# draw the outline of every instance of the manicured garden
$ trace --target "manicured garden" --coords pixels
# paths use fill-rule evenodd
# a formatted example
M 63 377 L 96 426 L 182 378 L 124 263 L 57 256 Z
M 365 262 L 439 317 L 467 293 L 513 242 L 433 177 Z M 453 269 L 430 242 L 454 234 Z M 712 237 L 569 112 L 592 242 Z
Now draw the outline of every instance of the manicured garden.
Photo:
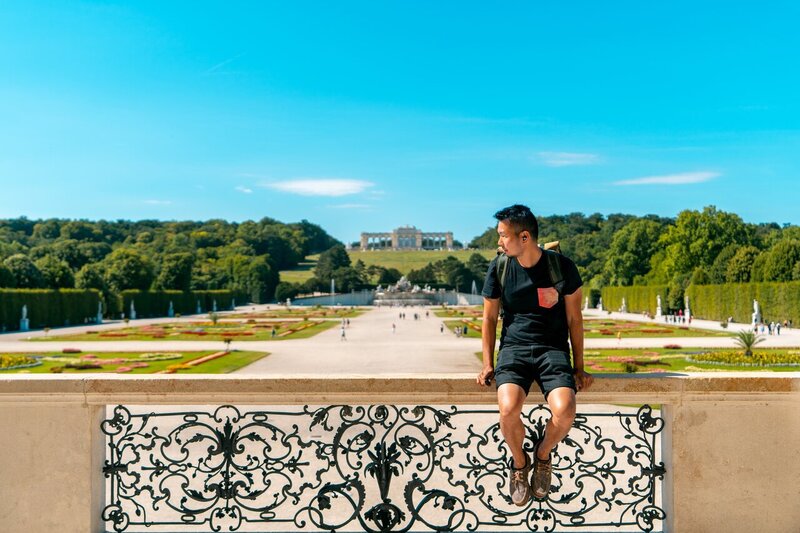
M 36 354 L 0 354 L 0 373 L 108 373 L 131 374 L 176 373 L 202 373 L 217 374 L 233 372 L 262 358 L 268 354 L 263 352 L 243 351 L 155 352 L 146 353 L 138 352 L 96 352 L 84 353 L 78 350 L 65 349 L 62 353 Z
M 763 349 L 755 351 L 752 356 L 745 356 L 742 351 L 727 349 L 685 349 L 677 346 L 672 348 L 618 349 L 588 350 L 583 354 L 586 370 L 591 373 L 651 373 L 684 372 L 755 371 L 800 372 L 800 349 Z M 479 351 L 476 355 L 479 359 L 483 356 Z
M 731 333 L 693 328 L 687 326 L 646 322 L 619 320 L 584 318 L 584 338 L 606 338 L 611 337 L 630 338 L 687 337 L 730 337 Z M 482 307 L 469 307 L 467 308 L 439 308 L 434 311 L 436 316 L 444 318 L 458 319 L 444 322 L 451 330 L 459 322 L 466 325 L 472 330 L 480 332 L 480 323 L 482 319 Z M 474 336 L 468 333 L 468 337 Z
M 31 341 L 137 341 L 172 340 L 178 341 L 193 340 L 218 341 L 258 341 L 308 338 L 337 325 L 338 321 L 330 320 L 260 321 L 253 319 L 235 321 L 219 320 L 215 322 L 209 321 L 167 323 L 108 330 L 91 330 L 81 334 L 34 337 Z
M 296 318 L 309 319 L 314 318 L 321 319 L 354 318 L 366 312 L 365 308 L 333 307 L 313 306 L 315 307 L 299 307 L 291 308 L 277 307 L 273 309 L 258 312 L 240 313 L 225 315 L 225 318 L 248 319 L 291 318 Z

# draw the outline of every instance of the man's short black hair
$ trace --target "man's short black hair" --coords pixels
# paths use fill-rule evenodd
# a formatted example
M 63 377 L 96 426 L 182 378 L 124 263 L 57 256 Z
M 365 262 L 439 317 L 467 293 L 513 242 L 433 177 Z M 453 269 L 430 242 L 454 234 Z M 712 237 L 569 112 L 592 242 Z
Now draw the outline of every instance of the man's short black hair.
M 536 218 L 527 206 L 519 204 L 516 204 L 502 209 L 495 213 L 494 217 L 500 222 L 507 221 L 518 234 L 524 231 L 528 231 L 532 239 L 538 241 L 538 223 Z

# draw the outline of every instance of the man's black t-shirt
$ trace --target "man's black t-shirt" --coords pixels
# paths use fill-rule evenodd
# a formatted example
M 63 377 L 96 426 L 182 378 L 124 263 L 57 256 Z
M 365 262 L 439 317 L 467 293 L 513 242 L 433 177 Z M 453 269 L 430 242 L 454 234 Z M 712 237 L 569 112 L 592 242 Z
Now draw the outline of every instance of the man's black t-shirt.
M 539 261 L 532 268 L 523 268 L 515 258 L 509 256 L 506 268 L 505 286 L 503 290 L 502 303 L 504 314 L 501 338 L 501 346 L 540 346 L 549 347 L 568 352 L 568 329 L 565 306 L 563 296 L 559 296 L 551 280 L 546 256 L 542 255 Z M 564 281 L 562 295 L 572 294 L 583 284 L 575 263 L 562 255 L 556 254 L 561 263 L 561 270 Z M 485 298 L 496 299 L 501 297 L 501 287 L 497 271 L 497 257 L 489 265 L 482 293 Z

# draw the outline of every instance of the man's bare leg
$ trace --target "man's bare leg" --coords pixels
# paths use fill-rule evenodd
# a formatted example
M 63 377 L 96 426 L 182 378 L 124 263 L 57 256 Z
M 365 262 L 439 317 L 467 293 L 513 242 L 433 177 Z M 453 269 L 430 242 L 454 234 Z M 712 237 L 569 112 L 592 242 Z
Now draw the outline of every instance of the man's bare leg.
M 547 461 L 553 448 L 566 437 L 571 428 L 575 418 L 576 408 L 576 398 L 575 393 L 570 387 L 559 387 L 550 392 L 547 399 L 548 405 L 551 411 L 552 415 L 546 426 L 544 439 L 539 445 L 537 451 L 538 458 L 543 461 Z
M 500 416 L 500 428 L 513 457 L 515 468 L 522 468 L 526 466 L 526 456 L 522 449 L 525 436 L 525 429 L 520 417 L 526 396 L 524 389 L 518 385 L 510 383 L 499 385 L 497 393 Z

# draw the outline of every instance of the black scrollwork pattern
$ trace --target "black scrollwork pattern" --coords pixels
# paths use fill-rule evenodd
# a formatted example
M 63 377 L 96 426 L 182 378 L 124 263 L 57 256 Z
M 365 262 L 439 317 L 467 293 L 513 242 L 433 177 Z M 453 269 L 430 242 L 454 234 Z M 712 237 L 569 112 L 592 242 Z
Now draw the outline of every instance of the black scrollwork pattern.
M 531 500 L 525 508 L 513 505 L 507 493 L 507 452 L 494 410 L 450 407 L 370 405 L 362 406 L 338 405 L 278 411 L 258 410 L 243 412 L 229 405 L 214 410 L 134 414 L 124 406 L 116 406 L 101 426 L 108 448 L 102 474 L 107 478 L 107 501 L 101 517 L 116 531 L 139 531 L 155 526 L 169 526 L 170 531 L 245 531 L 258 524 L 258 531 L 356 531 L 377 532 L 506 530 L 544 532 L 568 529 L 583 531 L 594 528 L 650 532 L 663 525 L 666 515 L 660 503 L 665 464 L 657 461 L 664 422 L 648 405 L 626 414 L 619 412 L 579 414 L 569 435 L 554 452 L 552 489 L 546 501 Z M 531 454 L 535 443 L 543 434 L 550 412 L 539 405 L 522 412 L 527 432 L 525 447 Z

